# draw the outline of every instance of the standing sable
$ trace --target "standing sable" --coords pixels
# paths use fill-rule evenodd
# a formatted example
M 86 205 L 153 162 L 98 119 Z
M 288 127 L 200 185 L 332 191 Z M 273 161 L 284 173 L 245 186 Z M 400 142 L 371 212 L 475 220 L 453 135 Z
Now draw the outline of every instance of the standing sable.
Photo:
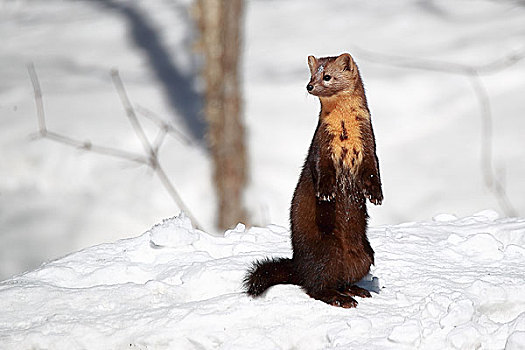
M 321 108 L 317 127 L 293 197 L 290 216 L 293 258 L 267 259 L 255 262 L 243 281 L 248 294 L 255 297 L 260 295 L 271 286 L 278 284 L 299 284 L 309 296 L 335 306 L 349 308 L 358 305 L 353 296 L 370 297 L 370 292 L 354 285 L 365 276 L 374 262 L 374 254 L 366 235 L 368 216 L 366 206 L 366 197 L 375 205 L 381 204 L 383 197 L 371 119 L 359 70 L 350 54 L 344 53 L 337 57 L 316 58 L 312 56 L 307 57 L 312 77 L 307 86 L 308 93 L 319 97 Z

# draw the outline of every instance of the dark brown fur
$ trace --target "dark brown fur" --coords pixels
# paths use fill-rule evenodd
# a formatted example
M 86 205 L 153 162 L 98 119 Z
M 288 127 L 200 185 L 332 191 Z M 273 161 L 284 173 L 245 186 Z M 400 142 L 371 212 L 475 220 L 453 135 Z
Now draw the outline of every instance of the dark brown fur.
M 310 55 L 308 62 L 312 76 L 307 88 L 310 93 L 319 97 L 321 104 L 319 121 L 293 197 L 290 216 L 293 253 L 292 259 L 283 258 L 256 262 L 246 276 L 245 283 L 248 295 L 257 296 L 273 285 L 286 283 L 299 285 L 312 297 L 335 306 L 355 307 L 357 303 L 352 296 L 369 297 L 369 292 L 354 285 L 367 274 L 374 261 L 374 252 L 366 236 L 367 220 L 366 197 L 374 204 L 381 204 L 383 197 L 373 131 L 363 85 L 357 66 L 349 54 L 343 54 L 337 57 L 314 58 Z

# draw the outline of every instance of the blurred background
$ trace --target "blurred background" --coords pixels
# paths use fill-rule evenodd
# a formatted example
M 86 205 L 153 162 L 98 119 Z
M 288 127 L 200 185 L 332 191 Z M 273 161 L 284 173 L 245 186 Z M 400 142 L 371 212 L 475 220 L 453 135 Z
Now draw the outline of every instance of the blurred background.
M 441 212 L 464 216 L 492 208 L 504 216 L 525 216 L 524 186 L 525 115 L 525 3 L 521 1 L 338 1 L 290 0 L 212 1 L 168 0 L 128 1 L 0 0 L 0 205 L 0 280 L 33 268 L 43 262 L 92 245 L 138 235 L 164 219 L 178 214 L 182 203 L 204 231 L 219 234 L 239 221 L 258 226 L 275 224 L 287 227 L 290 201 L 317 121 L 319 102 L 304 90 L 309 77 L 307 55 L 331 56 L 350 51 L 361 69 L 371 110 L 385 198 L 382 207 L 369 207 L 372 226 L 430 219 Z M 39 83 L 47 128 L 39 124 L 35 76 Z M 95 145 L 122 151 L 125 157 L 94 153 Z M 127 114 L 125 94 L 135 115 Z M 34 63 L 33 84 L 27 68 Z

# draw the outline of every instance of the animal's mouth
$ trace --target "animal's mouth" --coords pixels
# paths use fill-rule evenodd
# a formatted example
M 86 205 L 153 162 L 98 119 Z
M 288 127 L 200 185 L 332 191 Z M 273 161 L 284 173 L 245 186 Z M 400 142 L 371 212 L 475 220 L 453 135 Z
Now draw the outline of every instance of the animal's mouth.
M 315 89 L 315 87 L 309 90 L 307 85 L 307 92 L 312 95 L 318 97 L 329 97 L 330 95 L 330 94 L 324 91 L 322 90 L 324 89 Z
M 310 84 L 309 83 L 306 87 L 307 92 L 312 95 L 317 96 L 321 96 L 319 89 L 316 89 L 314 85 Z

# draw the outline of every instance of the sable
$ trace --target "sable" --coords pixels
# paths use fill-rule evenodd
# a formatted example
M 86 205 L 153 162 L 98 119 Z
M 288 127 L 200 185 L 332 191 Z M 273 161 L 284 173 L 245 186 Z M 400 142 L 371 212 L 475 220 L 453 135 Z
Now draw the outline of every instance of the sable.
M 366 236 L 368 215 L 366 205 L 366 197 L 375 205 L 381 204 L 383 197 L 374 135 L 369 111 L 360 73 L 351 55 L 346 53 L 336 57 L 317 58 L 308 56 L 311 78 L 307 86 L 308 93 L 319 97 L 321 109 L 317 126 L 293 196 L 290 214 L 293 258 L 266 259 L 256 262 L 246 275 L 244 282 L 247 293 L 255 297 L 260 295 L 271 286 L 278 284 L 299 284 L 309 296 L 332 305 L 348 308 L 358 305 L 353 296 L 370 297 L 370 293 L 354 284 L 365 276 L 374 262 L 374 252 Z

